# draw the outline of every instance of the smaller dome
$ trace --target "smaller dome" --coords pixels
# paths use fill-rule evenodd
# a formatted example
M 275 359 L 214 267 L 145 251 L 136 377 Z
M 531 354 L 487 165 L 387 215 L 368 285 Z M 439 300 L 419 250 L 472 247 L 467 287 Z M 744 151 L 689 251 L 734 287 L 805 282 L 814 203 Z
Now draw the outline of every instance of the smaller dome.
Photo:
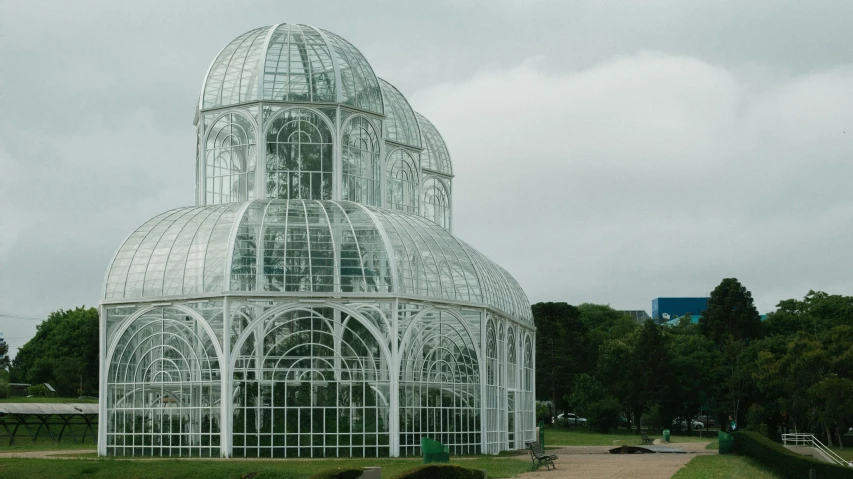
M 255 29 L 241 35 L 226 46 L 213 61 L 204 81 L 200 106 L 202 110 L 261 100 L 301 102 L 338 103 L 379 114 L 383 114 L 382 99 L 377 78 L 364 56 L 350 43 L 336 34 L 307 25 L 293 24 L 280 24 Z
M 445 142 L 440 134 L 433 124 L 421 114 L 416 112 L 416 117 L 418 122 L 421 135 L 422 143 L 424 149 L 421 154 L 421 168 L 447 175 L 452 176 L 452 167 L 450 155 Z
M 385 139 L 394 142 L 418 148 L 422 147 L 421 137 L 415 113 L 403 95 L 392 85 L 386 81 L 380 78 L 379 80 L 384 106 L 385 115 L 384 126 L 386 132 Z

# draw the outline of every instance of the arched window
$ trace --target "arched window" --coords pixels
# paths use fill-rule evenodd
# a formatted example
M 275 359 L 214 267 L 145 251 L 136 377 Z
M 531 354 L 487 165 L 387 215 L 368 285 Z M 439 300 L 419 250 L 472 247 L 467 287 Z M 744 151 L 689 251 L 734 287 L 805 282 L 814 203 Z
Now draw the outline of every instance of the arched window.
M 255 199 L 256 131 L 250 120 L 239 114 L 229 113 L 217 120 L 208 134 L 205 149 L 206 166 L 205 171 L 205 204 L 210 205 Z
M 342 159 L 343 163 L 342 180 L 342 199 L 376 206 L 380 206 L 380 198 L 381 174 L 379 160 L 379 154 L 380 150 L 378 138 L 372 125 L 366 118 L 356 117 L 347 123 L 342 134 Z
M 387 202 L 389 208 L 408 213 L 418 214 L 418 179 L 416 162 L 409 153 L 402 149 L 396 149 L 389 156 L 387 162 Z
M 213 338 L 205 332 L 200 319 L 192 317 L 183 311 L 172 308 L 157 308 L 143 314 L 132 322 L 115 340 L 113 357 L 107 358 L 105 410 L 106 416 L 106 454 L 117 456 L 195 456 L 218 457 L 220 453 L 220 411 L 219 398 L 221 390 L 220 366 Z
M 445 229 L 450 229 L 450 209 L 449 194 L 442 182 L 435 178 L 429 178 L 424 181 L 424 194 L 421 212 L 422 216 L 434 222 Z
M 281 199 L 331 199 L 332 191 L 333 142 L 331 132 L 321 115 L 309 110 L 295 109 L 289 110 L 274 118 L 267 132 L 267 197 Z
M 233 377 L 233 455 L 239 457 L 377 457 L 390 455 L 389 443 L 390 385 L 388 359 L 381 349 L 379 340 L 360 319 L 337 313 L 330 308 L 316 307 L 284 312 L 266 319 L 256 332 L 253 340 L 247 340 L 238 348 Z

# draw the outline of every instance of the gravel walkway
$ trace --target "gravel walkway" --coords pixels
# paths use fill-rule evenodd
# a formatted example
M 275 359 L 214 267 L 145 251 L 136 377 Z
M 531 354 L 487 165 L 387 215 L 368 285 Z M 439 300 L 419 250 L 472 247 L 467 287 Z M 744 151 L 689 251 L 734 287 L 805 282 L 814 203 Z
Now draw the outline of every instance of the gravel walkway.
M 716 451 L 704 449 L 708 443 L 671 443 L 670 446 L 685 450 L 687 454 L 610 454 L 609 450 L 614 446 L 572 446 L 555 449 L 548 449 L 549 453 L 559 455 L 555 462 L 557 469 L 549 471 L 542 468 L 535 472 L 523 474 L 519 477 L 523 479 L 546 478 L 554 479 L 575 478 L 608 478 L 669 479 L 682 467 L 699 454 L 716 454 Z M 519 459 L 529 460 L 528 456 L 520 456 Z

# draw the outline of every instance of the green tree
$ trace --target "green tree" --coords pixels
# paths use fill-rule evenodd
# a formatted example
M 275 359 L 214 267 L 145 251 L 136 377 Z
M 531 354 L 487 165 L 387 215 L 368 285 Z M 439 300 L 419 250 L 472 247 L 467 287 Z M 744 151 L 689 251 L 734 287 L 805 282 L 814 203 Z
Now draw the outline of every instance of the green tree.
M 38 325 L 35 336 L 20 348 L 12 364 L 11 373 L 13 382 L 50 383 L 61 396 L 72 396 L 82 394 L 94 394 L 98 389 L 98 350 L 99 346 L 98 335 L 99 322 L 97 309 L 92 308 L 79 307 L 72 310 L 61 310 L 51 313 L 45 321 Z
M 4 341 L 0 341 L 0 370 L 6 371 L 10 364 L 10 360 L 8 354 L 9 349 L 8 344 Z
M 580 312 L 577 308 L 566 303 L 536 303 L 532 307 L 534 321 L 537 328 L 536 343 L 536 396 L 541 400 L 551 400 L 555 410 L 565 411 L 565 401 L 571 392 L 571 383 L 573 376 L 587 370 L 587 359 L 585 341 L 586 329 L 580 319 Z
M 809 389 L 808 394 L 813 404 L 817 423 L 825 429 L 828 440 L 828 445 L 832 447 L 831 430 L 835 430 L 839 447 L 842 447 L 841 434 L 842 430 L 846 431 L 853 418 L 853 379 L 832 376 L 815 384 Z
M 687 418 L 692 417 L 701 406 L 709 403 L 711 399 L 719 393 L 724 376 L 723 357 L 716 345 L 710 339 L 698 334 L 682 334 L 670 331 L 669 336 L 670 358 L 675 385 L 674 390 L 675 408 L 678 415 Z M 688 420 L 688 431 L 692 429 L 692 422 Z
M 708 306 L 699 321 L 700 331 L 720 346 L 728 336 L 736 340 L 747 340 L 759 338 L 761 333 L 761 324 L 760 315 L 755 307 L 751 293 L 735 278 L 726 278 L 714 289 L 708 301 Z

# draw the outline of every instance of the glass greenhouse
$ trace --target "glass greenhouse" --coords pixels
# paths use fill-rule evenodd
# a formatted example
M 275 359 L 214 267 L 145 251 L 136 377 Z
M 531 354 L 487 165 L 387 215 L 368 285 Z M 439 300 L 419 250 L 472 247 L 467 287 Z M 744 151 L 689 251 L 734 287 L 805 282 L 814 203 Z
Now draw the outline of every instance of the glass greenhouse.
M 197 110 L 196 206 L 171 210 L 144 223 L 122 243 L 106 272 L 102 302 L 99 454 L 119 456 L 331 457 L 417 456 L 424 436 L 446 443 L 454 454 L 489 453 L 521 447 L 534 437 L 534 331 L 529 302 L 516 281 L 503 269 L 451 234 L 453 173 L 448 148 L 435 126 L 413 109 L 397 89 L 377 76 L 357 48 L 333 33 L 305 25 L 281 24 L 252 30 L 236 38 L 216 56 L 204 80 Z

